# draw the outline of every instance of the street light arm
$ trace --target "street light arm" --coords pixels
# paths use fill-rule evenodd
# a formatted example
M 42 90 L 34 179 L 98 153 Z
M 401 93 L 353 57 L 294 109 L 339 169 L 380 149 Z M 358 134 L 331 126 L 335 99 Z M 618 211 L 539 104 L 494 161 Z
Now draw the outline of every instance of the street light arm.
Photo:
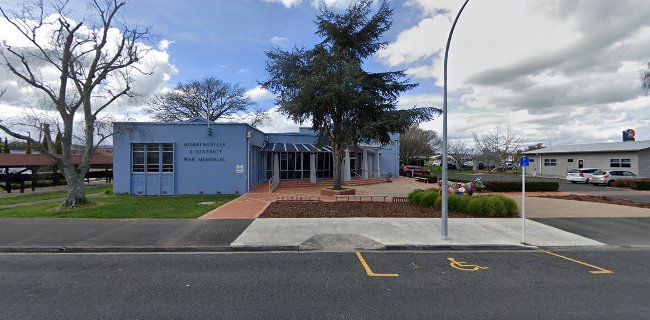
M 441 210 L 442 220 L 441 231 L 443 240 L 448 240 L 448 192 L 447 188 L 448 184 L 448 149 L 447 126 L 447 89 L 448 85 L 447 76 L 448 69 L 447 65 L 448 59 L 448 54 L 453 33 L 456 25 L 461 15 L 469 0 L 465 0 L 465 1 L 460 10 L 456 16 L 449 33 L 445 51 L 444 62 L 444 70 L 443 107 L 443 140 L 442 169 L 442 185 L 441 183 L 442 193 Z

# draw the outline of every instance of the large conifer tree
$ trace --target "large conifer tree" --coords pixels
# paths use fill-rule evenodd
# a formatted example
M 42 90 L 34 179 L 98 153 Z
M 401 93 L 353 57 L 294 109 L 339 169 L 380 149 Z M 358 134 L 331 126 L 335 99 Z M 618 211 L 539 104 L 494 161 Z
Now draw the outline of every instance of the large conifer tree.
M 353 148 L 362 142 L 391 143 L 390 132 L 403 133 L 414 123 L 429 120 L 441 110 L 433 108 L 415 108 L 408 110 L 397 110 L 399 94 L 417 86 L 408 79 L 403 71 L 369 72 L 363 69 L 363 62 L 387 44 L 379 39 L 391 26 L 392 10 L 385 1 L 379 7 L 376 13 L 372 14 L 372 1 L 365 0 L 353 4 L 342 14 L 334 12 L 323 5 L 316 20 L 318 36 L 322 38 L 321 42 L 310 49 L 298 48 L 293 51 L 284 51 L 276 48 L 265 53 L 268 58 L 266 68 L 270 75 L 270 79 L 260 84 L 275 94 L 280 111 L 298 123 L 311 122 L 314 130 L 319 134 L 320 142 L 331 145 L 333 159 L 334 189 L 341 189 L 341 166 L 344 149 Z

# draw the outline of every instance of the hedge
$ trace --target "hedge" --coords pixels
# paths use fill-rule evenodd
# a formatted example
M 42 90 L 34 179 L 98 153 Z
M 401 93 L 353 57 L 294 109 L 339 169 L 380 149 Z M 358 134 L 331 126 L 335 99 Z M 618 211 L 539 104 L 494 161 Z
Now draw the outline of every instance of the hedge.
M 487 190 L 494 192 L 514 192 L 521 191 L 521 182 L 517 181 L 483 181 L 483 183 L 486 187 Z M 526 191 L 552 191 L 554 192 L 559 190 L 559 182 L 551 181 L 526 181 Z
M 416 177 L 425 178 L 427 179 L 427 183 L 437 183 L 438 181 L 438 177 L 434 175 L 416 175 Z
M 614 187 L 625 188 L 630 188 L 630 182 L 633 180 L 615 180 L 615 181 L 613 184 Z
M 448 177 L 448 182 L 456 182 L 463 183 L 474 182 L 474 180 L 462 179 Z M 443 178 L 439 177 L 438 176 L 438 180 L 440 180 Z
M 650 190 L 650 180 L 631 180 L 633 181 L 629 181 L 629 187 L 636 190 Z
M 469 214 L 482 217 L 514 217 L 518 215 L 518 210 L 516 202 L 510 198 L 499 195 L 489 195 L 473 196 L 448 194 L 448 207 L 449 211 Z M 424 190 L 415 190 L 408 195 L 409 202 L 422 207 L 433 208 L 440 209 L 442 200 L 439 194 L 439 189 L 433 189 Z

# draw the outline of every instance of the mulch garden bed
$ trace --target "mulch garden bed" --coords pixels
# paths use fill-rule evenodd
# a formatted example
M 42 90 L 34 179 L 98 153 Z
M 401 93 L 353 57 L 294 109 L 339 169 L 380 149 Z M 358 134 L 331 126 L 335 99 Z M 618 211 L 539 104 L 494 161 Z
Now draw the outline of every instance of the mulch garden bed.
M 619 199 L 610 198 L 605 196 L 585 195 L 572 194 L 570 195 L 551 195 L 535 196 L 542 198 L 551 198 L 555 199 L 568 200 L 581 201 L 603 203 L 608 204 L 629 206 L 633 207 L 646 208 L 650 209 L 650 203 Z
M 420 207 L 409 203 L 403 203 L 358 201 L 344 202 L 331 202 L 311 201 L 307 202 L 299 201 L 277 201 L 270 204 L 264 212 L 258 217 L 263 218 L 346 218 L 350 217 L 401 218 L 441 218 L 441 212 L 436 209 Z M 475 216 L 459 213 L 454 213 L 450 212 L 448 216 L 451 218 L 474 218 Z

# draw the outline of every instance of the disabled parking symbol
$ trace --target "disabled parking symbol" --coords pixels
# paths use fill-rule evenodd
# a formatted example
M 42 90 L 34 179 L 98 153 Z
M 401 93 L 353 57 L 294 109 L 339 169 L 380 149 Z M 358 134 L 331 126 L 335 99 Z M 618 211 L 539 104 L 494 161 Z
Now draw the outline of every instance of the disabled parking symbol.
M 448 258 L 451 267 L 462 271 L 473 272 L 488 269 L 488 267 L 483 267 L 478 265 L 470 264 L 466 262 L 462 261 L 457 261 L 453 258 Z

